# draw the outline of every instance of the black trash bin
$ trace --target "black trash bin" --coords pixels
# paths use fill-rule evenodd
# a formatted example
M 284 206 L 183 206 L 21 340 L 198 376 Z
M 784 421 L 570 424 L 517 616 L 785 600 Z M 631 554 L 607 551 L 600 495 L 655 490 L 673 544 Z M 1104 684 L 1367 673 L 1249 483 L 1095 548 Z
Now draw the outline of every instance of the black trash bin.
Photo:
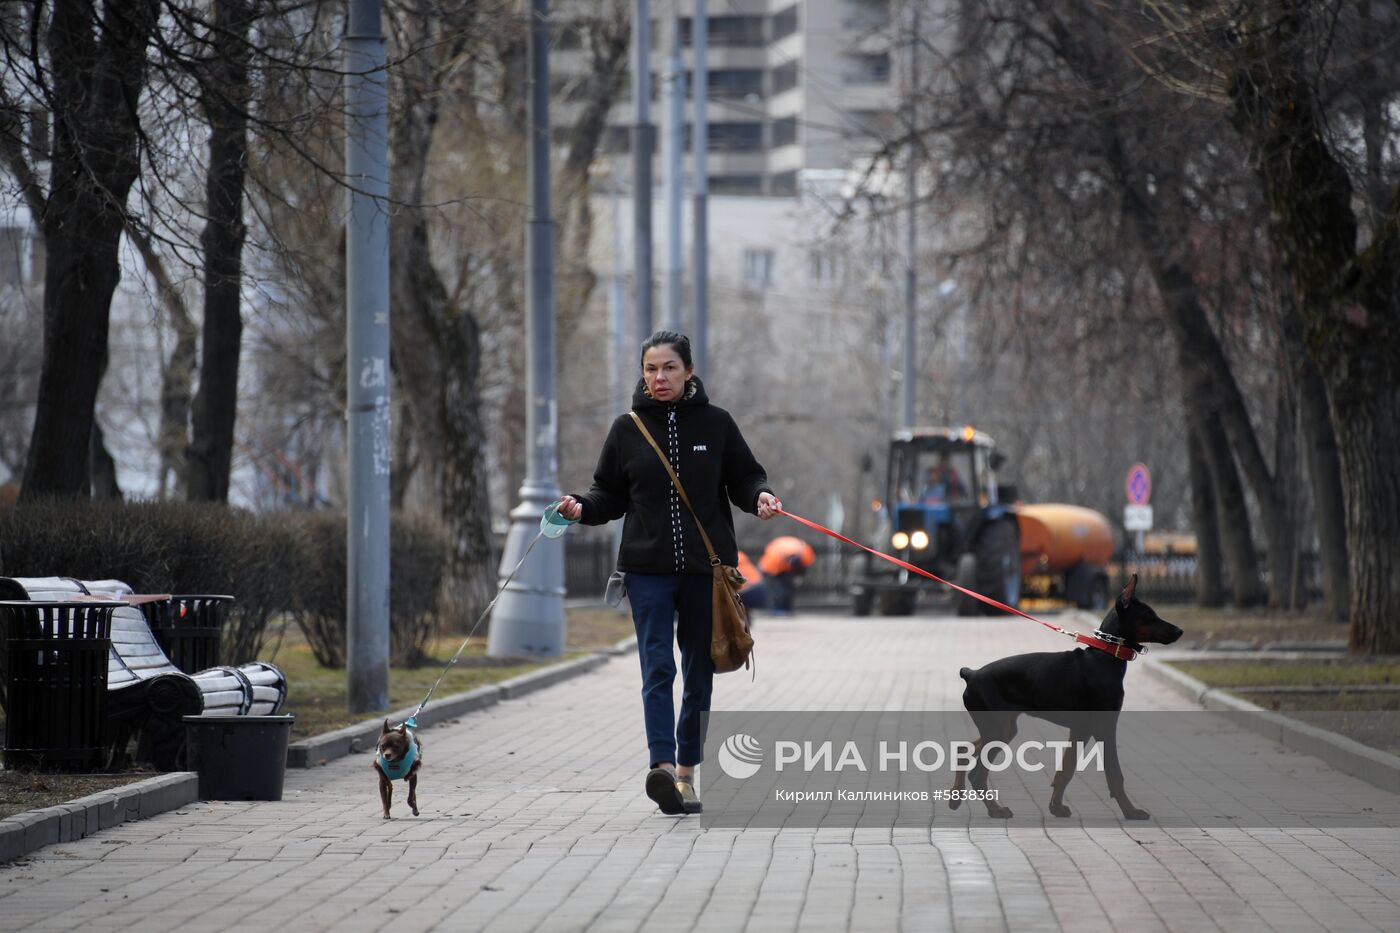
M 0 700 L 7 710 L 3 755 L 6 768 L 49 771 L 99 771 L 105 766 L 103 736 L 106 707 L 111 615 L 123 603 L 100 601 L 0 601 Z
M 141 607 L 155 639 L 172 663 L 184 673 L 192 674 L 219 666 L 221 631 L 234 597 L 225 595 L 176 595 L 167 600 L 145 603 Z
M 257 800 L 276 801 L 282 798 L 288 744 L 294 715 L 245 716 L 227 715 L 184 716 L 190 767 L 198 773 L 199 797 L 203 800 Z

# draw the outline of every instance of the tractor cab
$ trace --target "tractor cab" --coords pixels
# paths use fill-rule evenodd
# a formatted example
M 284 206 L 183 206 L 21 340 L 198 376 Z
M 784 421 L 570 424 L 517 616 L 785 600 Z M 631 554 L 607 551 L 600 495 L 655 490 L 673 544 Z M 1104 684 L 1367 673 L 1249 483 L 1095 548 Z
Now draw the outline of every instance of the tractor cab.
M 889 470 L 884 501 L 888 504 L 892 546 L 900 550 L 907 548 L 917 555 L 940 560 L 957 559 L 954 551 L 988 507 L 999 503 L 994 467 L 1002 462 L 990 437 L 969 427 L 961 429 L 922 429 L 898 431 L 891 440 Z M 921 566 L 929 561 L 911 560 Z
M 885 543 L 901 559 L 941 577 L 1001 598 L 1013 605 L 1020 594 L 1018 537 L 1015 518 L 1004 503 L 1015 499 L 1014 490 L 997 485 L 996 470 L 1003 460 L 990 437 L 969 426 L 962 428 L 924 428 L 898 431 L 891 437 L 887 471 L 880 510 Z M 870 558 L 853 587 L 855 613 L 866 615 L 877 605 L 884 614 L 912 613 L 919 591 L 937 586 L 918 576 Z M 978 602 L 963 597 L 957 605 L 961 613 L 979 611 Z

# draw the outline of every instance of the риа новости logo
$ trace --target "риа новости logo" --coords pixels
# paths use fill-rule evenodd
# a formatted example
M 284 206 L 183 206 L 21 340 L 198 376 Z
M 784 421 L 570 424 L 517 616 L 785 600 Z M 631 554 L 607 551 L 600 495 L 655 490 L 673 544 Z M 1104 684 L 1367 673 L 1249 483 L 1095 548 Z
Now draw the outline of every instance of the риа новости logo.
M 721 768 L 727 776 L 736 779 L 743 779 L 751 777 L 760 769 L 763 758 L 763 751 L 761 745 L 753 736 L 743 733 L 736 733 L 725 740 L 718 753 L 718 760 Z

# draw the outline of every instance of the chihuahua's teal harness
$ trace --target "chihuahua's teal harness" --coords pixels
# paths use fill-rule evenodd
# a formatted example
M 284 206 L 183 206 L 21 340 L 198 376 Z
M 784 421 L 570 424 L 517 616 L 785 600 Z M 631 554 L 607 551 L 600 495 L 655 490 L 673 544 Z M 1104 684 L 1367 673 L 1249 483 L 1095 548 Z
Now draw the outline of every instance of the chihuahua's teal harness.
M 410 771 L 418 758 L 418 745 L 412 732 L 406 730 L 408 741 L 408 750 L 404 757 L 394 762 L 386 761 L 381 751 L 376 756 L 376 763 L 383 773 L 391 780 L 403 780 L 407 778 Z

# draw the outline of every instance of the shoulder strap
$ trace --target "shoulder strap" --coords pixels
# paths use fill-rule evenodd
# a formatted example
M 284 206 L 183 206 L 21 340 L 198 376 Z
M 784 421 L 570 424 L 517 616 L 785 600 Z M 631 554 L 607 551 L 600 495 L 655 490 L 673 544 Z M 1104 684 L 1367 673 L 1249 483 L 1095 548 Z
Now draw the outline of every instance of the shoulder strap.
M 709 555 L 711 566 L 717 566 L 720 562 L 712 543 L 695 512 L 679 479 L 668 459 L 635 410 L 629 413 L 642 434 L 660 459 L 681 499 L 692 515 Z

